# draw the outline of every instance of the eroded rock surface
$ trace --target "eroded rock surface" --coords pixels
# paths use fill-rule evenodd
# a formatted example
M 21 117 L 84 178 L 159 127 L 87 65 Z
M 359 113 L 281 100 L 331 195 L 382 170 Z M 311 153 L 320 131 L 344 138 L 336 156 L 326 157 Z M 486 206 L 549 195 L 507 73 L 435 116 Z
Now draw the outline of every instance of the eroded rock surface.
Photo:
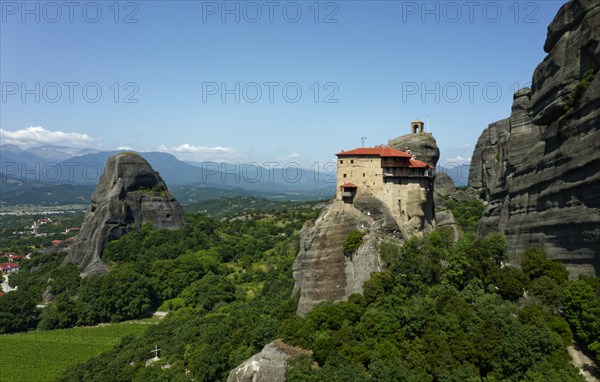
M 83 275 L 104 274 L 107 269 L 101 258 L 104 247 L 109 240 L 117 239 L 133 229 L 139 229 L 145 222 L 152 222 L 154 229 L 179 229 L 185 224 L 185 216 L 180 205 L 169 192 L 165 183 L 142 156 L 137 153 L 128 152 L 117 154 L 109 158 L 96 189 L 91 198 L 91 204 L 86 214 L 80 231 L 70 248 L 63 264 L 72 262 L 77 264 Z
M 434 182 L 434 205 L 437 207 L 443 207 L 445 204 L 445 198 L 449 197 L 456 193 L 456 188 L 454 183 L 452 179 L 449 175 L 444 172 L 441 172 L 436 174 Z
M 563 6 L 548 29 L 548 37 L 544 48 L 549 54 L 534 72 L 532 90 L 524 89 L 516 93 L 510 118 L 491 124 L 479 138 L 472 157 L 469 185 L 479 190 L 488 205 L 479 226 L 480 235 L 497 230 L 506 233 L 514 262 L 519 263 L 518 254 L 528 245 L 542 246 L 552 259 L 559 260 L 566 265 L 572 277 L 582 274 L 600 275 L 600 76 L 596 74 L 589 86 L 576 102 L 570 98 L 586 72 L 600 69 L 600 3 L 592 0 L 574 0 Z
M 343 249 L 343 243 L 349 232 L 354 229 L 369 231 L 375 220 L 371 217 L 362 213 L 351 204 L 340 202 L 334 202 L 323 209 L 322 213 L 314 223 L 307 223 L 301 232 L 300 251 L 293 265 L 293 274 L 295 282 L 294 293 L 300 292 L 300 298 L 297 310 L 298 315 L 304 316 L 317 304 L 322 301 L 338 301 L 346 299 L 351 293 L 362 293 L 362 284 L 369 279 L 372 272 L 382 271 L 378 249 L 374 243 L 376 239 L 374 235 L 366 234 L 363 245 L 352 258 L 345 255 Z
M 440 156 L 439 148 L 435 139 L 432 134 L 426 133 L 421 133 L 417 134 L 408 134 L 389 140 L 388 146 L 400 150 L 410 150 L 415 157 L 417 159 L 428 163 L 435 168 Z
M 227 382 L 286 382 L 285 374 L 287 369 L 287 361 L 291 358 L 304 354 L 310 355 L 310 352 L 299 348 L 290 346 L 279 340 L 275 340 L 264 347 L 261 352 L 254 355 L 239 366 L 232 370 L 229 375 Z

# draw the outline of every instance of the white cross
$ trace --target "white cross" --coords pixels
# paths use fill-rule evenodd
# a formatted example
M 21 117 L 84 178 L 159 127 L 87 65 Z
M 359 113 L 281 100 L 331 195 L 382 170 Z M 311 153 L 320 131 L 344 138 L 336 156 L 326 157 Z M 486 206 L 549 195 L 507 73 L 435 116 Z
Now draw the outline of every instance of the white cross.
M 158 353 L 163 349 L 160 349 L 156 346 L 158 345 L 155 345 L 155 349 L 150 352 L 156 353 L 155 354 L 155 358 L 158 358 Z

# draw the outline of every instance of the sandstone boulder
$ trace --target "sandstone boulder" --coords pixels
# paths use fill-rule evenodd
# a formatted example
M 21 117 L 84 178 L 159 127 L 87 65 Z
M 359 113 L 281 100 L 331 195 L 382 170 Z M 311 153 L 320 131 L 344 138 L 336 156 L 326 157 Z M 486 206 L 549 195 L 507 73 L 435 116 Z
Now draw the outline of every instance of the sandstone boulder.
M 388 145 L 393 148 L 400 150 L 404 150 L 409 149 L 415 157 L 417 159 L 428 163 L 435 168 L 440 156 L 439 148 L 435 139 L 432 134 L 426 133 L 418 133 L 416 134 L 411 134 L 403 135 L 393 139 L 389 140 Z
M 304 354 L 310 355 L 310 352 L 299 348 L 290 346 L 284 343 L 280 340 L 275 340 L 264 347 L 261 352 L 254 355 L 230 372 L 227 382 L 286 382 L 285 376 L 287 368 L 287 361 L 291 358 Z

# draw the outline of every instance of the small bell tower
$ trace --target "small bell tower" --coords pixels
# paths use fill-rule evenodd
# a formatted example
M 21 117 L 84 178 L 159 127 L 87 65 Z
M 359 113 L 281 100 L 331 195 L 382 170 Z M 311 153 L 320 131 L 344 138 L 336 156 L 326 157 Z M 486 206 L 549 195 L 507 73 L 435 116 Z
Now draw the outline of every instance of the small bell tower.
M 424 122 L 421 121 L 417 118 L 415 121 L 411 122 L 411 133 L 414 134 L 420 134 L 424 133 Z

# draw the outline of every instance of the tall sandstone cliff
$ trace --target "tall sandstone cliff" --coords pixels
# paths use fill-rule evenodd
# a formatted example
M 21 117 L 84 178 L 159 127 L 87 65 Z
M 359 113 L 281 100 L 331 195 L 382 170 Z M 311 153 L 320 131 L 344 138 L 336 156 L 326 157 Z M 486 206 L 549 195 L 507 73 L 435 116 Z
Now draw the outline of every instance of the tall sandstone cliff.
M 154 229 L 180 229 L 185 223 L 185 216 L 181 207 L 169 192 L 165 183 L 142 156 L 136 153 L 127 152 L 117 154 L 109 158 L 96 189 L 91 198 L 91 204 L 86 214 L 80 231 L 70 249 L 64 263 L 72 262 L 77 264 L 83 275 L 103 274 L 108 270 L 101 258 L 104 248 L 108 241 L 116 239 L 133 229 L 139 229 L 145 222 L 152 222 Z
M 548 36 L 544 48 L 548 55 L 535 71 L 531 89 L 523 89 L 515 94 L 511 117 L 491 124 L 480 136 L 473 154 L 468 185 L 479 190 L 488 205 L 479 226 L 480 235 L 499 230 L 507 235 L 514 262 L 518 263 L 520 250 L 529 245 L 542 246 L 552 259 L 561 260 L 567 267 L 572 277 L 582 274 L 600 274 L 600 75 L 595 75 L 588 88 L 582 87 L 584 75 L 590 71 L 597 72 L 600 67 L 600 3 L 596 0 L 573 0 L 562 7 L 548 29 Z M 579 84 L 580 97 L 573 97 Z

